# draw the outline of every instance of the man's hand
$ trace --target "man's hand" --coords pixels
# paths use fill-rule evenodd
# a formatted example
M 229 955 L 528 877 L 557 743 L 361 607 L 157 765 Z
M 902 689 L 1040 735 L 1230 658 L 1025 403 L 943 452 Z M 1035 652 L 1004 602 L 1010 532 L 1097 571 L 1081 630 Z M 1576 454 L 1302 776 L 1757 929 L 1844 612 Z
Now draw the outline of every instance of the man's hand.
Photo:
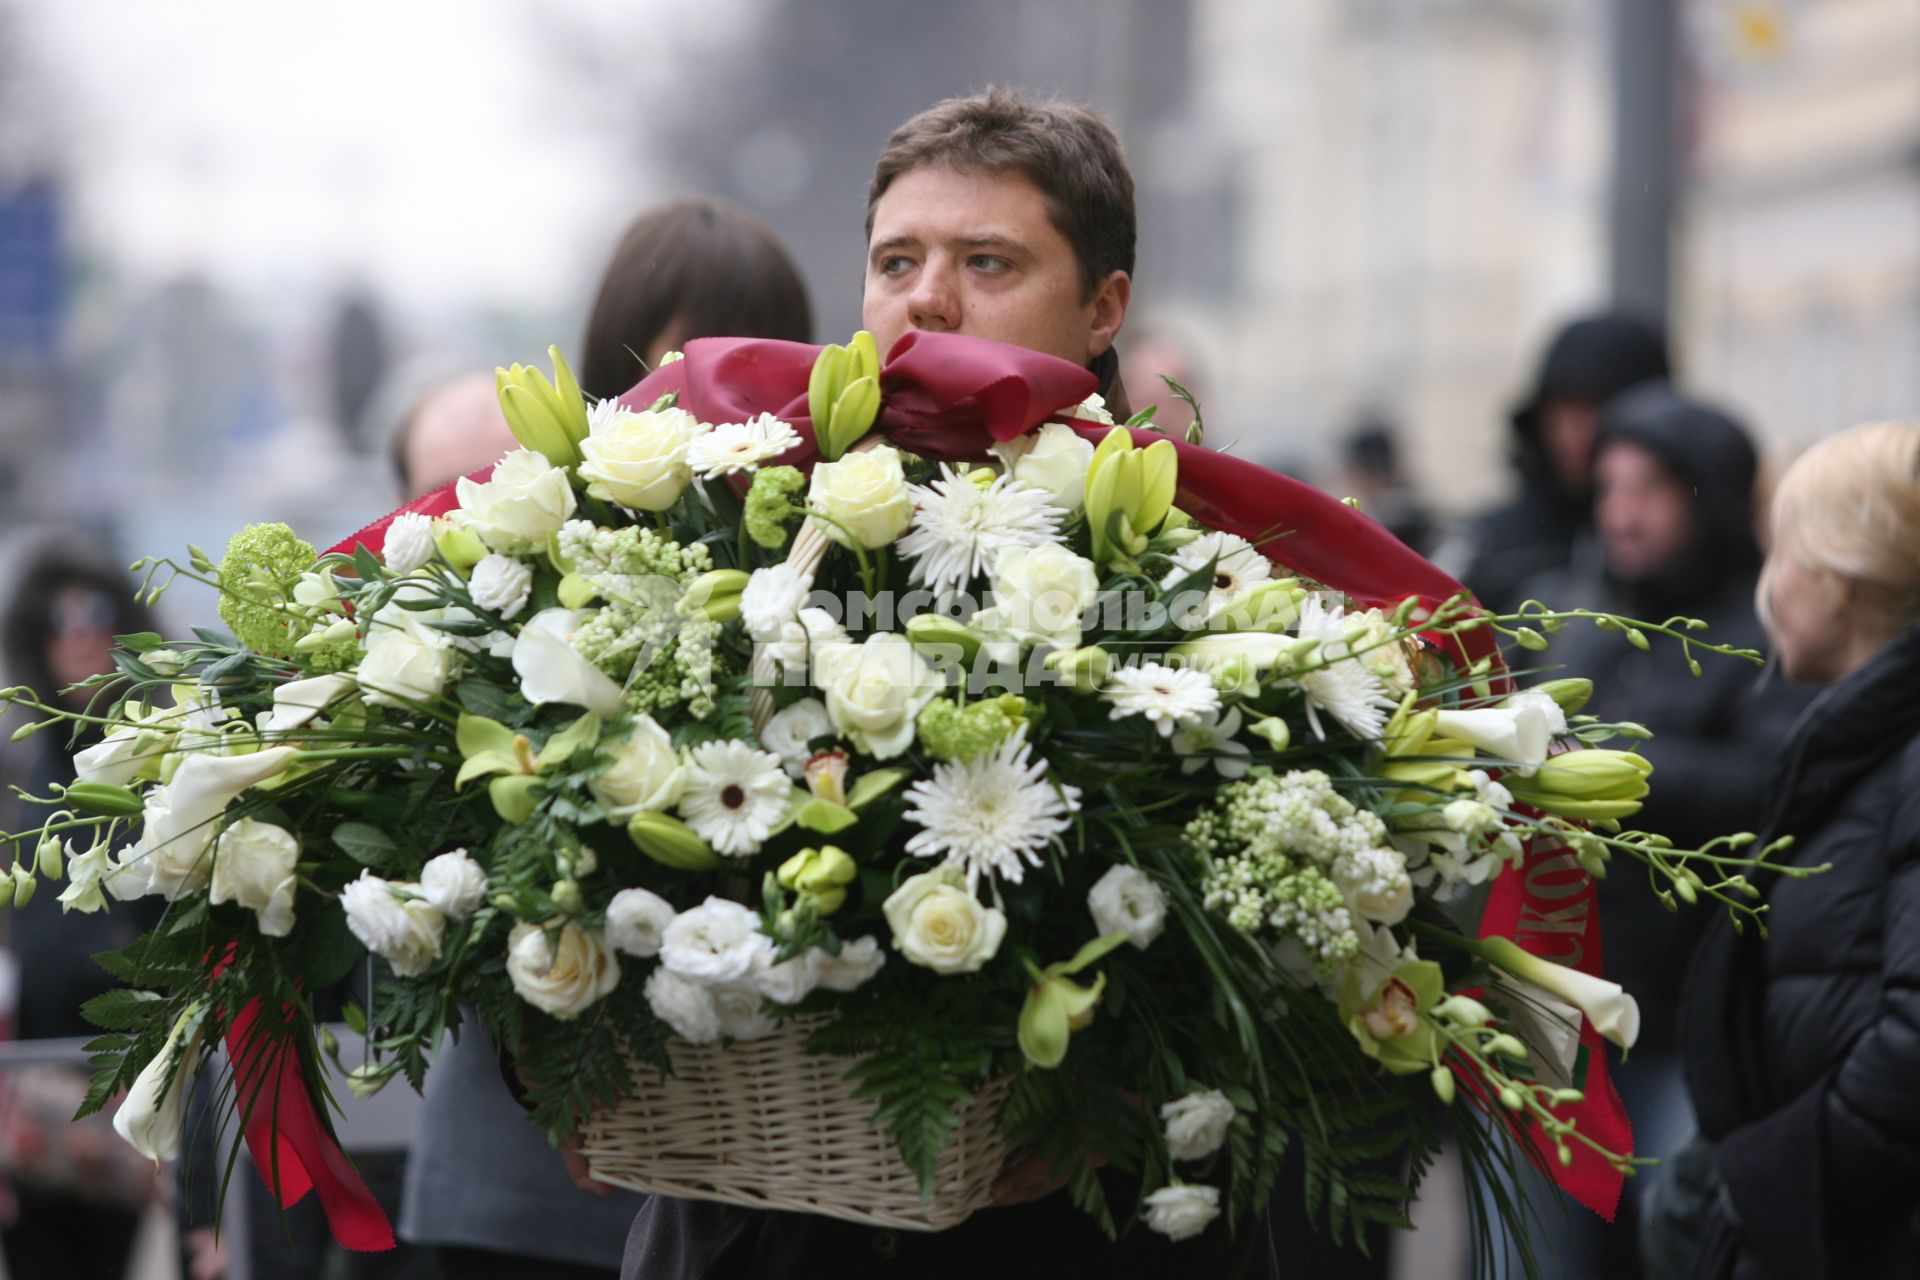
M 1031 1153 L 1011 1164 L 994 1183 L 990 1203 L 994 1207 L 1007 1207 L 1040 1199 L 1067 1185 L 1070 1180 L 1069 1165 L 1057 1170 L 1052 1161 L 1037 1153 Z M 1096 1167 L 1106 1162 L 1095 1159 Z
M 602 1197 L 614 1194 L 618 1188 L 594 1179 L 591 1175 L 588 1162 L 579 1149 L 579 1137 L 576 1132 L 563 1139 L 558 1149 L 562 1160 L 572 1181 L 577 1188 L 587 1193 Z

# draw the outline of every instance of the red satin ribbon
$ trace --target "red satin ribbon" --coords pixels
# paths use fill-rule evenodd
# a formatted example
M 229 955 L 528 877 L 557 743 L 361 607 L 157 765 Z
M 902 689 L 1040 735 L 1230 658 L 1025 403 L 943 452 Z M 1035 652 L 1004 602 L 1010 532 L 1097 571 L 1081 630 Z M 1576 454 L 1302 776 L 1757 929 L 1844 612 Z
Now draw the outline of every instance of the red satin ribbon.
M 1392 608 L 1413 595 L 1430 611 L 1463 590 L 1459 582 L 1407 547 L 1373 519 L 1309 486 L 1241 459 L 1174 439 L 1178 460 L 1178 506 L 1203 524 L 1247 538 L 1275 563 L 1351 597 L 1363 607 Z M 911 453 L 938 460 L 982 459 L 994 442 L 1008 441 L 1051 420 L 1064 420 L 1081 436 L 1096 442 L 1113 428 L 1059 416 L 1097 390 L 1097 379 L 1085 368 L 1055 357 L 966 335 L 912 331 L 896 342 L 881 368 L 883 402 L 875 430 Z M 710 338 L 688 342 L 683 359 L 659 368 L 619 399 L 629 407 L 642 410 L 669 392 L 702 422 L 743 422 L 765 412 L 794 425 L 803 443 L 779 460 L 805 469 L 818 460 L 806 391 L 819 347 L 775 340 Z M 1548 901 L 1556 912 L 1582 900 L 1588 904 L 1576 968 L 1599 973 L 1600 926 L 1589 879 L 1578 892 L 1584 897 L 1546 897 L 1528 886 L 1554 854 L 1530 854 L 1523 868 L 1496 877 L 1479 933 L 1511 937 L 1529 952 L 1561 960 L 1568 934 L 1526 929 Z M 1631 1151 L 1625 1109 L 1606 1075 L 1604 1045 L 1589 1024 L 1581 1039 L 1591 1049 L 1586 1101 L 1567 1110 L 1587 1133 L 1615 1150 Z M 1570 1169 L 1549 1158 L 1543 1165 L 1570 1195 L 1612 1219 L 1623 1176 L 1578 1146 Z M 435 516 L 458 506 L 450 485 L 376 522 L 332 550 L 349 552 L 357 542 L 378 553 L 392 516 L 411 511 Z M 1506 687 L 1495 635 L 1484 627 L 1449 641 L 1468 663 L 1492 656 L 1496 688 Z

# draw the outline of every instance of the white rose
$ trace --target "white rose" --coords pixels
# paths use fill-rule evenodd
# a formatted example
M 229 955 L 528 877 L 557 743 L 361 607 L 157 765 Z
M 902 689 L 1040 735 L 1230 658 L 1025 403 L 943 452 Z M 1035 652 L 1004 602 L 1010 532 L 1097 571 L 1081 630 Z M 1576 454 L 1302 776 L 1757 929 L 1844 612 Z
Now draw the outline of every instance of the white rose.
M 1070 513 L 1079 511 L 1083 504 L 1086 478 L 1095 446 L 1063 423 L 1047 423 L 1038 430 L 992 446 L 991 451 L 1014 479 L 1047 492 L 1052 504 Z
M 1202 1159 L 1218 1150 L 1224 1141 L 1236 1111 L 1232 1103 L 1221 1091 L 1213 1090 L 1202 1093 L 1193 1093 L 1163 1106 L 1160 1111 L 1168 1153 L 1174 1160 L 1189 1161 Z
M 831 646 L 817 656 L 817 681 L 824 693 L 829 716 L 836 730 L 870 755 L 882 761 L 900 755 L 914 743 L 916 715 L 944 688 L 944 681 L 903 636 L 893 632 L 875 632 L 863 644 Z
M 750 974 L 758 952 L 773 947 L 772 940 L 759 931 L 759 916 L 740 903 L 710 896 L 702 905 L 677 915 L 664 929 L 659 957 L 665 966 L 681 976 L 709 983 L 734 982 Z
M 757 1040 L 773 1034 L 778 1030 L 778 1023 L 763 1011 L 761 994 L 752 985 L 731 983 L 712 987 L 711 994 L 722 1032 L 727 1037 L 741 1041 Z
M 687 458 L 687 447 L 703 428 L 685 409 L 670 408 L 635 412 L 622 409 L 593 424 L 590 434 L 579 444 L 583 459 L 577 473 L 589 482 L 588 493 L 634 510 L 663 511 L 675 504 L 693 477 Z
M 612 991 L 618 984 L 620 971 L 613 953 L 606 947 L 599 932 L 568 922 L 557 931 L 557 943 L 548 928 L 534 923 L 516 924 L 508 939 L 507 971 L 514 989 L 521 998 L 559 1020 L 572 1020 Z
M 196 1073 L 206 1007 L 203 1003 L 181 1014 L 160 1049 L 136 1079 L 113 1117 L 114 1130 L 141 1154 L 156 1162 L 178 1158 L 186 1100 Z
M 477 909 L 485 898 L 488 884 L 484 869 L 463 848 L 436 855 L 427 861 L 422 869 L 420 885 L 423 896 L 435 907 L 452 920 L 460 921 Z
M 780 758 L 788 773 L 797 779 L 802 776 L 805 764 L 812 754 L 810 744 L 813 739 L 832 732 L 832 722 L 825 704 L 815 698 L 804 698 L 774 713 L 760 733 L 761 745 Z
M 284 937 L 292 930 L 300 845 L 294 834 L 279 826 L 243 817 L 220 834 L 214 849 L 209 899 L 214 904 L 233 902 L 256 913 L 261 934 L 271 937 Z
M 448 644 L 424 638 L 416 629 L 374 629 L 355 675 L 368 703 L 380 705 L 401 705 L 426 702 L 440 695 L 452 671 L 454 652 Z
M 886 957 L 877 939 L 870 935 L 843 943 L 838 957 L 821 953 L 819 984 L 823 988 L 839 992 L 850 992 L 863 985 L 878 973 L 884 964 Z
M 1167 908 L 1164 892 L 1147 874 L 1132 866 L 1116 865 L 1107 871 L 1089 891 L 1088 906 L 1099 934 L 1125 933 L 1134 947 L 1144 950 L 1163 932 Z
M 820 981 L 822 952 L 816 947 L 782 962 L 775 963 L 776 947 L 756 952 L 749 983 L 764 998 L 783 1005 L 797 1004 L 811 994 Z
M 1092 562 L 1055 543 L 1036 547 L 1011 549 L 1000 556 L 991 575 L 996 604 L 976 615 L 973 625 L 981 631 L 1003 633 L 1028 644 L 1047 644 L 1060 649 L 1072 649 L 1080 644 L 1082 615 L 1098 595 L 1098 575 Z
M 749 635 L 759 641 L 777 640 L 786 625 L 796 620 L 811 588 L 811 578 L 786 561 L 752 571 L 740 598 L 741 618 Z
M 571 637 L 588 616 L 588 612 L 554 608 L 539 612 L 524 624 L 511 652 L 511 663 L 520 680 L 522 695 L 534 706 L 557 702 L 580 706 L 611 719 L 626 705 L 621 687 L 571 647 Z
M 1209 1186 L 1180 1184 L 1161 1188 L 1145 1198 L 1146 1221 L 1149 1228 L 1176 1241 L 1187 1239 L 1203 1232 L 1219 1214 L 1219 1190 Z
M 618 952 L 640 958 L 649 958 L 658 954 L 663 944 L 664 931 L 676 914 L 672 905 L 659 895 L 642 888 L 627 888 L 615 893 L 606 909 L 605 941 Z
M 663 967 L 655 967 L 644 987 L 651 1011 L 682 1039 L 691 1044 L 710 1043 L 720 1038 L 721 1026 L 712 991 L 704 985 L 684 978 Z
M 605 771 L 588 781 L 588 787 L 611 819 L 623 820 L 641 812 L 662 810 L 676 803 L 684 787 L 686 772 L 666 730 L 650 717 L 639 714 L 625 738 L 603 740 L 598 749 L 613 758 Z
M 245 755 L 221 756 L 202 753 L 189 754 L 180 762 L 170 785 L 153 787 L 145 793 L 141 837 L 123 858 L 123 872 L 109 881 L 109 888 L 122 899 L 156 892 L 171 901 L 207 886 L 213 869 L 209 852 L 226 806 L 249 787 L 283 772 L 297 751 L 282 747 Z
M 383 543 L 383 562 L 389 572 L 398 575 L 412 574 L 433 559 L 436 551 L 432 518 L 418 513 L 407 513 L 396 516 L 388 526 Z
M 355 676 L 345 673 L 333 673 L 290 682 L 277 687 L 274 692 L 272 710 L 260 724 L 262 734 L 284 733 L 308 724 L 331 704 L 353 692 L 356 687 Z
M 1340 854 L 1332 865 L 1332 878 L 1341 891 L 1349 909 L 1371 923 L 1393 926 L 1405 919 L 1413 903 L 1413 888 L 1403 855 L 1392 849 L 1375 848 Z
M 532 568 L 523 560 L 495 552 L 486 556 L 474 567 L 469 584 L 470 593 L 474 603 L 482 608 L 497 612 L 503 619 L 511 620 L 524 609 L 530 596 L 533 578 Z
M 941 974 L 974 973 L 996 954 L 1008 924 L 1001 910 L 985 907 L 956 883 L 964 874 L 957 868 L 945 867 L 909 878 L 884 901 L 882 909 L 893 934 L 893 944 L 911 962 Z
M 445 926 L 445 915 L 423 898 L 413 896 L 420 886 L 386 881 L 364 870 L 359 878 L 342 887 L 340 901 L 350 929 L 371 952 L 387 960 L 397 975 L 416 978 L 427 970 L 440 955 Z
M 835 462 L 817 464 L 813 470 L 807 500 L 809 509 L 830 519 L 815 522 L 826 537 L 843 546 L 857 544 L 868 549 L 889 545 L 905 532 L 914 513 L 900 452 L 889 445 L 881 445 L 845 456 Z
M 809 671 L 810 660 L 834 647 L 851 644 L 845 627 L 826 610 L 818 607 L 809 607 L 801 610 L 797 620 L 786 623 L 781 630 L 777 640 L 766 642 L 766 653 L 786 671 L 802 673 Z
M 491 548 L 505 552 L 527 552 L 543 548 L 548 536 L 557 531 L 576 511 L 576 498 L 566 472 L 553 466 L 542 454 L 523 449 L 508 453 L 493 469 L 487 482 L 477 483 L 464 476 L 456 482 L 456 494 L 467 525 Z

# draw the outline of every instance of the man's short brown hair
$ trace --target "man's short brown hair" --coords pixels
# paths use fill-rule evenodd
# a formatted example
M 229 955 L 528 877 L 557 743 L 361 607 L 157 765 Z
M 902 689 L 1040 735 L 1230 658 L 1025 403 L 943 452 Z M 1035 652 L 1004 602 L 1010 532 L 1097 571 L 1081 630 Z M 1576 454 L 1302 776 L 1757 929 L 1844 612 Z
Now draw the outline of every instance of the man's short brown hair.
M 1087 299 L 1113 271 L 1133 272 L 1136 236 L 1134 184 L 1117 136 L 1104 119 L 1087 107 L 1056 101 L 1035 101 L 1012 89 L 992 88 L 975 96 L 948 99 L 908 120 L 892 134 L 876 165 L 868 196 L 866 231 L 871 240 L 876 205 L 893 182 L 904 173 L 932 164 L 959 169 L 1016 169 L 1029 178 L 1044 194 L 1052 223 L 1073 246 Z

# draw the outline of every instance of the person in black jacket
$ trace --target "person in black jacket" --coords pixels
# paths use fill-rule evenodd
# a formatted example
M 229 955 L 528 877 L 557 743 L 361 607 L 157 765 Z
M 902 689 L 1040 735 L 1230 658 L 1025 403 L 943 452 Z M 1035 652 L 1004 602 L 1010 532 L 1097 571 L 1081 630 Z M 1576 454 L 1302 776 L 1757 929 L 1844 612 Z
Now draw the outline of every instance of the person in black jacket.
M 1773 506 L 1776 543 L 1762 575 L 1761 608 L 1787 676 L 1826 687 L 1798 723 L 1768 791 L 1762 839 L 1794 838 L 1779 861 L 1795 874 L 1761 874 L 1768 937 L 1721 916 L 1709 921 L 1690 964 L 1679 1016 L 1680 1044 L 1701 1134 L 1661 1173 L 1644 1237 L 1649 1270 L 1662 1277 L 1890 1277 L 1920 1275 L 1920 913 L 1920 421 L 1860 427 L 1814 446 L 1785 475 Z
M 1569 565 L 1591 533 L 1591 457 L 1599 412 L 1612 397 L 1639 383 L 1669 377 L 1670 366 L 1664 334 L 1653 324 L 1621 314 L 1599 314 L 1570 322 L 1556 334 L 1545 353 L 1532 389 L 1511 414 L 1513 445 L 1511 457 L 1519 488 L 1510 500 L 1473 520 L 1462 548 L 1437 553 L 1443 567 L 1455 572 L 1487 608 L 1500 613 L 1520 603 L 1522 585 L 1536 576 Z

